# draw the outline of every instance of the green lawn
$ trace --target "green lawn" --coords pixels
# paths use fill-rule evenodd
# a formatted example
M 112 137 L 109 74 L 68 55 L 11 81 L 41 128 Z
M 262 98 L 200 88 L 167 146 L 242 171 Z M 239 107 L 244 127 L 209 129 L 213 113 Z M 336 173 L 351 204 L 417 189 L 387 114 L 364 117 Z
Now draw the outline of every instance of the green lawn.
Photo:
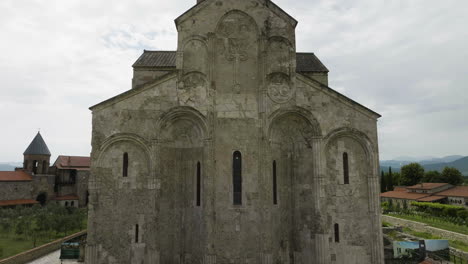
M 450 231 L 468 235 L 468 226 L 466 225 L 458 225 L 439 218 L 434 217 L 430 217 L 418 215 L 402 214 L 387 214 L 390 216 L 413 221 L 424 223 L 430 226 Z
M 9 234 L 0 233 L 0 259 L 15 255 L 22 252 L 33 248 L 33 240 L 30 238 L 19 238 Z M 39 246 L 55 240 L 55 238 L 48 239 L 46 238 L 41 238 L 36 241 L 36 245 Z
M 87 224 L 86 209 L 78 209 L 66 208 L 55 205 L 49 205 L 44 207 L 35 206 L 31 207 L 21 207 L 10 209 L 0 209 L 0 259 L 6 258 L 53 241 L 74 233 L 78 232 L 86 228 Z

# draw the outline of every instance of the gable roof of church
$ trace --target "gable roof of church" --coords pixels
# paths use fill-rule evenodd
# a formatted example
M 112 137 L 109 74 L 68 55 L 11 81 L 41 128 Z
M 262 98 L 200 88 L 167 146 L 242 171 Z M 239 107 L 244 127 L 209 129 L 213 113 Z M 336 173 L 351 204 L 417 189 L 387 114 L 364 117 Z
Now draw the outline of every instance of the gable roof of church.
M 176 51 L 154 51 L 144 50 L 144 52 L 137 60 L 133 65 L 134 68 L 176 68 Z M 325 66 L 318 58 L 314 53 L 296 53 L 296 72 L 316 72 L 325 73 L 330 72 Z
M 45 142 L 40 133 L 39 131 L 33 140 L 23 154 L 24 155 L 51 155 L 51 154 Z
M 297 27 L 298 21 L 282 9 L 277 5 L 270 0 L 266 0 L 266 6 L 272 10 L 272 11 L 277 13 L 278 15 L 282 16 L 288 20 L 295 29 L 296 25 Z M 202 1 L 197 1 L 197 4 L 192 7 L 175 19 L 176 26 L 180 21 L 182 21 L 188 15 L 195 12 L 198 12 L 198 10 L 202 9 L 204 5 L 208 2 L 210 2 L 208 0 L 204 0 Z

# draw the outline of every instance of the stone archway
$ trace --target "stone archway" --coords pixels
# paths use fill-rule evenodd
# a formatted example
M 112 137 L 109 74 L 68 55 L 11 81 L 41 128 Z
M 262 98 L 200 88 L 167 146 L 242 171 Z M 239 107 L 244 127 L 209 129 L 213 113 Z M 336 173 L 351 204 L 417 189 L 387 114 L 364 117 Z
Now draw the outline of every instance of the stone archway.
M 42 207 L 43 206 L 44 206 L 47 201 L 47 194 L 46 192 L 42 192 L 36 197 L 36 201 L 38 201 Z

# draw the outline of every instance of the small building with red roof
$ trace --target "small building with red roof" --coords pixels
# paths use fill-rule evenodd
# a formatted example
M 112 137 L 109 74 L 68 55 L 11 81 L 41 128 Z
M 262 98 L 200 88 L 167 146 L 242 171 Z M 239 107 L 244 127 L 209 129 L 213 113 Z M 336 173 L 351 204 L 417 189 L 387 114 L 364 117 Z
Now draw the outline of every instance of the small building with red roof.
M 23 154 L 24 159 L 22 168 L 16 168 L 15 171 L 0 171 L 0 207 L 12 207 L 20 205 L 26 205 L 43 204 L 52 201 L 68 206 L 86 206 L 88 199 L 88 179 L 90 171 L 90 157 L 68 156 L 60 155 L 51 167 L 50 164 L 50 158 L 51 154 L 41 134 L 38 132 Z
M 389 202 L 393 204 L 398 204 L 401 206 L 409 206 L 411 201 L 424 202 L 434 202 L 468 207 L 468 186 L 456 186 L 446 183 L 421 183 L 415 185 L 406 187 L 402 186 L 397 187 L 392 191 L 385 192 L 380 194 L 381 200 L 383 202 Z

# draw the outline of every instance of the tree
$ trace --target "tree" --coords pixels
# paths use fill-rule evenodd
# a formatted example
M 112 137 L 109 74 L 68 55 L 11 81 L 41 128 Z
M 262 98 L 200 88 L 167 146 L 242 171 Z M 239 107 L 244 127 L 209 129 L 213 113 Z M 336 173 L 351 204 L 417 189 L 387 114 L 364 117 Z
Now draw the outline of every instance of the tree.
M 424 176 L 424 168 L 418 163 L 411 163 L 402 167 L 401 166 L 401 171 L 400 184 L 407 186 L 416 185 L 414 184 L 420 183 Z
M 425 174 L 423 178 L 423 182 L 433 182 L 431 183 L 438 182 L 445 182 L 440 178 L 442 178 L 440 173 L 439 172 L 434 170 L 435 171 L 429 171 L 425 172 Z
M 392 170 L 390 166 L 389 169 L 389 170 L 386 181 L 387 185 L 387 191 L 393 191 L 394 189 L 394 184 Z
M 463 183 L 463 177 L 461 173 L 458 169 L 451 167 L 445 167 L 442 172 L 442 178 L 444 181 L 453 185 L 459 185 Z
M 382 169 L 381 174 L 381 193 L 386 192 L 387 187 L 386 184 L 384 171 Z
M 401 174 L 397 172 L 393 173 L 392 174 L 392 185 L 394 186 L 397 185 L 395 186 L 403 185 L 400 182 Z

